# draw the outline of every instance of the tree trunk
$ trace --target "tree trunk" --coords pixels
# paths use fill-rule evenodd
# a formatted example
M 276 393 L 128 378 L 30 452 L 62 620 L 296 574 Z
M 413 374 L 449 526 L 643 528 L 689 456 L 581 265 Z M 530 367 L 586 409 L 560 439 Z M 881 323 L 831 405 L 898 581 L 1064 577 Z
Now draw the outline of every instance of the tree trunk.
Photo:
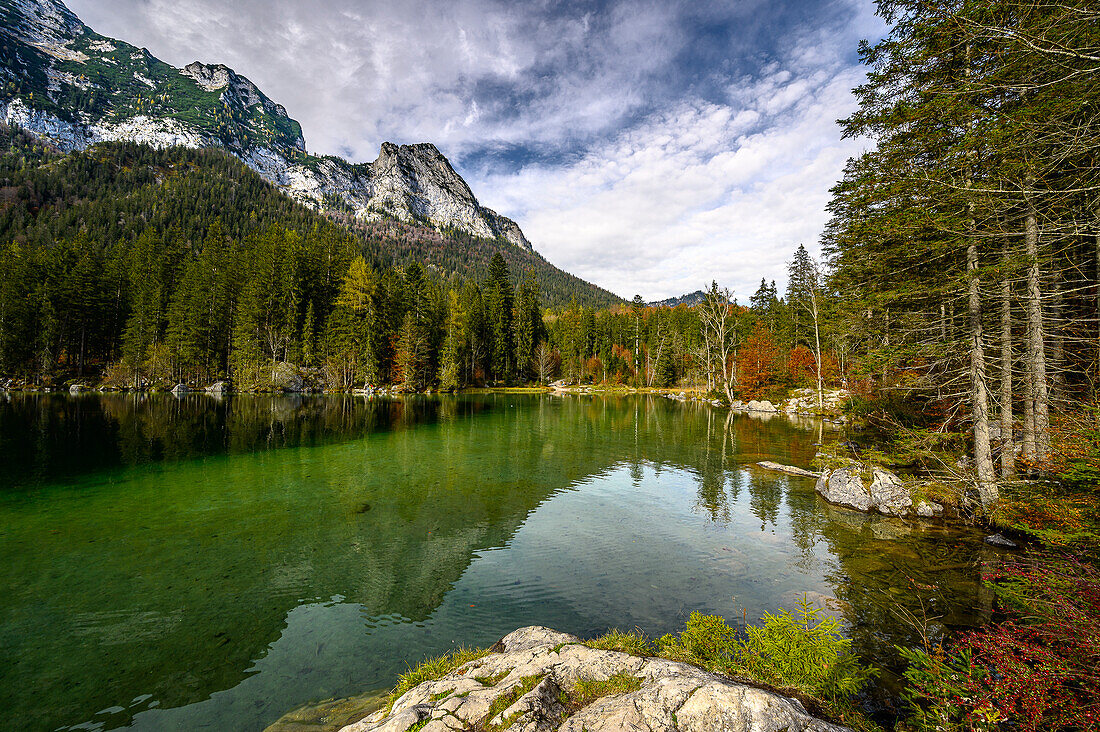
M 1063 300 L 1061 274 L 1056 271 L 1051 274 L 1051 285 L 1050 328 L 1052 343 L 1050 362 L 1050 387 L 1049 400 L 1057 404 L 1064 396 L 1065 340 L 1062 326 Z
M 824 412 L 823 401 L 822 359 L 819 326 L 819 316 L 816 296 L 816 292 L 811 292 L 812 314 L 813 315 L 815 339 L 815 353 L 817 377 L 816 382 L 817 386 L 818 408 L 819 415 Z
M 1095 314 L 1097 326 L 1096 349 L 1096 359 L 1097 377 L 1100 381 L 1100 213 L 1099 211 L 1096 222 L 1095 241 L 1095 262 L 1096 266 L 1095 285 L 1095 293 L 1096 297 Z
M 971 340 L 970 355 L 971 396 L 973 421 L 974 453 L 980 501 L 983 509 L 987 513 L 992 510 L 999 499 L 990 444 L 989 409 L 981 316 L 980 282 L 978 272 L 978 256 L 976 244 L 972 243 L 967 247 L 967 265 L 969 284 L 969 328 Z
M 1030 203 L 1025 226 L 1025 238 L 1029 265 L 1028 274 L 1027 319 L 1027 370 L 1030 375 L 1033 409 L 1034 461 L 1044 461 L 1048 455 L 1050 443 L 1049 426 L 1049 403 L 1040 284 L 1041 274 L 1038 253 L 1038 224 L 1035 210 Z
M 1012 323 L 1011 301 L 1012 297 L 1009 264 L 1009 252 L 1006 244 L 1002 255 L 1004 269 L 1001 282 L 1001 339 L 1000 390 L 1001 464 L 1001 476 L 1006 479 L 1014 474 L 1015 462 L 1015 445 L 1013 431 L 1014 426 L 1012 401 L 1013 395 L 1012 383 L 1013 365 Z

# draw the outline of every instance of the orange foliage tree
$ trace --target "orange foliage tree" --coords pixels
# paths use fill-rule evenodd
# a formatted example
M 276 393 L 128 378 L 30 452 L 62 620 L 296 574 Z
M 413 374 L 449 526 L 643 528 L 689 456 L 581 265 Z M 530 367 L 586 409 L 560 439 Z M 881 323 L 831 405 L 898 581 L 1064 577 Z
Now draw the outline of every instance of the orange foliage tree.
M 741 348 L 739 361 L 740 385 L 743 397 L 751 399 L 759 396 L 763 388 L 774 378 L 779 354 L 779 349 L 775 342 L 772 334 L 763 323 L 758 321 Z

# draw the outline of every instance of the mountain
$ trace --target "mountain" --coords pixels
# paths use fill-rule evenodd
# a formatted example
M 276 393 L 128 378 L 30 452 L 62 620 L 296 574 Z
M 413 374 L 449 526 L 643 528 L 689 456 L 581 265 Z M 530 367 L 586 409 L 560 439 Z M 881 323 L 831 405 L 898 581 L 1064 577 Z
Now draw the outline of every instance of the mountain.
M 499 239 L 528 250 L 532 248 L 517 223 L 483 206 L 443 154 L 433 144 L 399 145 L 383 142 L 378 158 L 370 163 L 352 163 L 336 157 L 307 154 L 300 124 L 289 117 L 284 107 L 268 98 L 248 79 L 225 66 L 193 62 L 180 70 L 125 42 L 96 34 L 59 0 L 0 0 L 0 120 L 50 139 L 63 151 L 82 150 L 99 141 L 128 141 L 156 146 L 222 147 L 299 202 L 318 210 L 347 212 L 363 223 L 391 219 L 463 232 L 484 239 Z
M 680 296 L 647 303 L 648 307 L 675 307 L 679 305 L 693 306 L 701 304 L 705 298 L 705 293 L 702 289 L 697 291 Z
M 241 161 L 220 148 L 160 148 L 130 143 L 101 143 L 93 148 L 64 154 L 32 135 L 0 123 L 0 262 L 6 246 L 12 243 L 31 250 L 50 249 L 55 243 L 84 236 L 104 246 L 133 247 L 144 233 L 162 237 L 172 230 L 196 248 L 214 224 L 239 241 L 274 224 L 307 238 L 317 231 L 332 240 L 345 240 L 377 270 L 417 263 L 446 277 L 481 280 L 495 254 L 503 255 L 515 283 L 532 273 L 547 307 L 563 307 L 574 301 L 588 307 L 602 307 L 621 301 L 617 296 L 553 266 L 535 250 L 518 247 L 500 239 L 481 239 L 467 233 L 389 219 L 366 221 L 344 211 L 324 215 L 286 196 Z

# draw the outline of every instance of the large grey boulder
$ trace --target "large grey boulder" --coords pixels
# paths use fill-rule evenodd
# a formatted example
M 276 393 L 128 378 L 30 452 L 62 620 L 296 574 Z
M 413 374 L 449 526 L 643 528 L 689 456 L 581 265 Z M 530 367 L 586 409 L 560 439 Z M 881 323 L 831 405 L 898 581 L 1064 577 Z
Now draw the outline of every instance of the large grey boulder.
M 815 490 L 828 502 L 862 511 L 869 511 L 873 509 L 873 503 L 870 494 L 863 484 L 862 477 L 858 468 L 849 467 L 823 471 L 815 486 Z
M 750 400 L 746 406 L 747 410 L 751 412 L 778 412 L 777 408 L 769 401 L 765 400 Z
M 860 467 L 846 467 L 823 471 L 814 488 L 825 500 L 835 504 L 867 512 L 876 511 L 889 516 L 904 517 L 913 513 L 924 518 L 942 513 L 942 506 L 929 501 L 920 501 L 915 508 L 910 490 L 898 476 L 883 468 L 873 467 L 870 485 L 865 486 Z
M 629 730 L 700 732 L 719 730 L 733 732 L 843 732 L 847 729 L 811 716 L 799 701 L 706 672 L 689 664 L 588 648 L 574 636 L 535 626 L 509 633 L 495 648 L 500 651 L 469 662 L 437 680 L 421 683 L 396 700 L 389 711 L 381 710 L 359 722 L 344 727 L 342 732 L 404 732 L 416 726 L 422 732 L 447 732 L 501 725 L 517 732 L 607 732 Z M 638 679 L 636 690 L 605 696 L 577 709 L 568 696 L 578 681 L 604 681 L 622 673 Z M 490 718 L 493 703 L 505 695 L 510 699 L 526 688 L 530 688 Z
M 869 490 L 871 500 L 876 510 L 884 514 L 896 516 L 904 516 L 908 514 L 913 504 L 910 492 L 898 476 L 887 470 L 876 467 L 872 469 L 872 480 Z

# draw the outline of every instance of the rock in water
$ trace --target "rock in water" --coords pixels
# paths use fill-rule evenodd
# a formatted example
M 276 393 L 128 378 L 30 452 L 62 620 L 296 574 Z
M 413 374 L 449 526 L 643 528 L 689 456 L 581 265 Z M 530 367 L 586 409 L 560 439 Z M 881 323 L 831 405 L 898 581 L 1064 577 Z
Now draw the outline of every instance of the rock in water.
M 574 636 L 535 626 L 515 630 L 493 648 L 499 651 L 469 662 L 441 678 L 418 685 L 396 700 L 388 713 L 384 710 L 343 728 L 342 732 L 405 732 L 414 726 L 421 732 L 442 732 L 506 724 L 515 732 L 645 730 L 652 732 L 714 732 L 842 732 L 847 729 L 811 716 L 797 700 L 718 676 L 684 663 L 589 648 Z M 634 690 L 607 695 L 577 709 L 568 696 L 578 681 L 604 681 L 625 674 L 637 680 Z M 502 711 L 500 699 L 511 700 Z
M 856 509 L 862 511 L 868 511 L 872 509 L 873 505 L 870 494 L 865 488 L 858 468 L 842 468 L 831 471 L 825 470 L 819 478 L 814 489 L 828 502 Z
M 752 400 L 747 403 L 746 407 L 748 411 L 763 412 L 778 412 L 777 408 L 769 401 L 765 400 Z
M 916 504 L 915 509 L 918 516 L 928 518 L 941 514 L 943 511 L 943 506 L 934 502 L 926 500 L 921 500 Z
M 797 476 L 808 477 L 819 477 L 821 473 L 817 473 L 794 466 L 784 465 L 769 461 L 759 461 L 756 465 L 767 470 L 775 471 Z
M 985 543 L 994 546 L 1005 548 L 1018 548 L 1018 544 L 1000 534 L 994 534 L 984 538 Z
M 909 491 L 899 477 L 887 470 L 876 467 L 872 469 L 873 477 L 869 490 L 872 502 L 876 510 L 884 514 L 896 516 L 904 516 L 908 514 L 912 505 L 912 499 Z

